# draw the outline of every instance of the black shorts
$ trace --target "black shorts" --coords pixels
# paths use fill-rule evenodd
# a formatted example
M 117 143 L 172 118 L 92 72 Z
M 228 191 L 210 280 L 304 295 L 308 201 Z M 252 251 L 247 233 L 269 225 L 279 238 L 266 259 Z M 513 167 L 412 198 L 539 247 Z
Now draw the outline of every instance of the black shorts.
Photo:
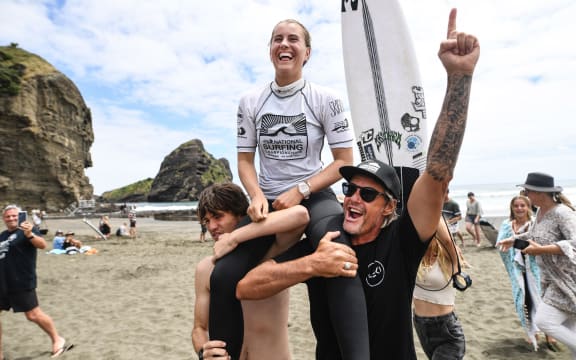
M 38 300 L 37 295 L 35 289 L 31 289 L 29 290 L 24 290 L 0 295 L 0 310 L 7 311 L 11 309 L 15 312 L 27 312 L 33 309 L 38 306 Z

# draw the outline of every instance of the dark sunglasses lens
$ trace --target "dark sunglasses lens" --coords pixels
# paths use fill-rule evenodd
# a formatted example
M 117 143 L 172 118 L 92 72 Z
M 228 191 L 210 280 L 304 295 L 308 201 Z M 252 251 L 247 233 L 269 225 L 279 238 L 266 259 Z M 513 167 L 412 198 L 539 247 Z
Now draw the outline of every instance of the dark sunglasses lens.
M 376 190 L 368 188 L 362 188 L 360 191 L 360 195 L 362 199 L 366 202 L 371 202 L 375 199 L 378 194 L 378 193 Z
M 351 196 L 356 192 L 357 188 L 354 184 L 348 183 L 342 183 L 342 187 L 343 193 L 346 197 L 350 197 Z

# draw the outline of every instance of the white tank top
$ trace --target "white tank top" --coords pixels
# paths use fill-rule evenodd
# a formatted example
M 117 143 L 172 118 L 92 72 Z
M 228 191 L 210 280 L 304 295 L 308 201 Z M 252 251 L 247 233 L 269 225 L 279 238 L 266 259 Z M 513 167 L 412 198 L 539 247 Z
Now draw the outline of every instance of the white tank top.
M 439 261 L 435 261 L 430 270 L 425 276 L 416 278 L 416 285 L 414 289 L 413 297 L 416 299 L 421 300 L 440 305 L 454 305 L 455 301 L 455 289 L 453 288 L 451 279 L 446 280 L 438 262 Z

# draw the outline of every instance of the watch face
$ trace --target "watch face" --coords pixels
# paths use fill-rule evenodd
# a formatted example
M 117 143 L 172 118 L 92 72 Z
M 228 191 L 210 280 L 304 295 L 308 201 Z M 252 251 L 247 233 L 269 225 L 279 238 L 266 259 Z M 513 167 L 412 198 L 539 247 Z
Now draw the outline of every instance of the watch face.
M 305 182 L 301 182 L 303 183 L 299 183 L 298 186 L 299 192 L 305 196 L 308 196 L 310 193 L 310 189 L 309 185 Z

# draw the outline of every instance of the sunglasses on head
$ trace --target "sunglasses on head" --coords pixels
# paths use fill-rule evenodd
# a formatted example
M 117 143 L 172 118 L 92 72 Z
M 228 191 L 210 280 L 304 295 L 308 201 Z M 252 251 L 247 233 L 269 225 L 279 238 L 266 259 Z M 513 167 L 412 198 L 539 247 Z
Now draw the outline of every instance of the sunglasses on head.
M 360 196 L 363 201 L 368 202 L 372 202 L 379 194 L 390 200 L 394 199 L 391 195 L 385 192 L 380 192 L 373 188 L 369 187 L 362 187 L 352 183 L 344 182 L 346 183 L 342 183 L 342 189 L 344 196 L 349 197 L 355 194 L 358 189 L 360 190 Z

